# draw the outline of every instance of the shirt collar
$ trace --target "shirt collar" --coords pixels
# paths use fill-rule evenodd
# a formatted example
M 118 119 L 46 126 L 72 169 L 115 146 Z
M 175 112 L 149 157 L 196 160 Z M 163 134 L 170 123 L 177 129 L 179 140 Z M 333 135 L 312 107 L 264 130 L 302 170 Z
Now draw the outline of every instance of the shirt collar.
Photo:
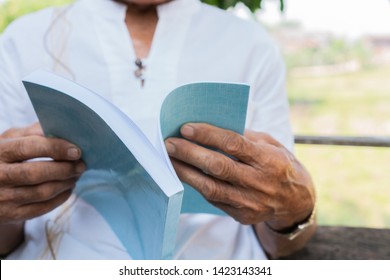
M 124 20 L 126 15 L 126 5 L 112 0 L 80 0 L 91 12 L 105 18 L 112 19 L 120 20 Z M 199 8 L 201 4 L 199 0 L 174 0 L 167 3 L 162 4 L 158 6 L 158 16 L 160 17 L 165 15 L 174 16 L 182 16 L 190 14 L 195 11 Z M 178 10 L 180 10 L 180 13 L 173 13 Z
M 201 4 L 199 0 L 175 0 L 159 5 L 157 10 L 158 12 L 158 16 L 161 17 L 166 15 L 171 17 L 176 16 L 180 17 L 184 16 L 188 16 L 195 12 L 199 8 Z M 176 11 L 180 11 L 179 13 Z
M 126 5 L 110 0 L 80 0 L 81 3 L 89 10 L 95 15 L 104 18 L 118 20 L 124 20 L 126 15 Z

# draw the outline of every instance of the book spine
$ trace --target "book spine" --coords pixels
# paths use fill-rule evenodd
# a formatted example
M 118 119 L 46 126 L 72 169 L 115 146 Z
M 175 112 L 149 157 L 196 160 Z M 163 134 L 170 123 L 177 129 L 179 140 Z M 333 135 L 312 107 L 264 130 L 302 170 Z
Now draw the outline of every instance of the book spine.
M 177 230 L 179 222 L 180 215 L 183 195 L 183 191 L 174 195 L 169 199 L 168 204 L 166 216 L 166 220 L 163 245 L 161 255 L 161 259 L 165 259 L 168 260 L 173 258 L 174 251 L 175 247 Z

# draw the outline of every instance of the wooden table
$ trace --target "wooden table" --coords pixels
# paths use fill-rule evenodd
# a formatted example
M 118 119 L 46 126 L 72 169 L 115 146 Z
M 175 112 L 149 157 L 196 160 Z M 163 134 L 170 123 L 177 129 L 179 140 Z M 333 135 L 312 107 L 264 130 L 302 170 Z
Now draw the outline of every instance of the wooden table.
M 390 260 L 390 229 L 355 228 L 351 227 L 336 227 L 320 226 L 312 240 L 308 243 L 306 247 L 299 251 L 283 259 L 308 260 Z

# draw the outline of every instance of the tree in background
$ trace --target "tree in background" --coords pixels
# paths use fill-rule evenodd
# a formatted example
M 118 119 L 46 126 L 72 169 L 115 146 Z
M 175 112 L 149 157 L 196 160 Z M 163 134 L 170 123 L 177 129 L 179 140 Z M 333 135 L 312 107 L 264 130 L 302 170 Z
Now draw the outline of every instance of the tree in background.
M 73 1 L 71 0 L 8 0 L 2 1 L 0 0 L 0 33 L 5 29 L 7 25 L 17 18 L 21 16 L 41 9 L 50 6 L 56 6 L 66 4 Z
M 242 2 L 244 4 L 253 12 L 260 8 L 261 8 L 261 4 L 263 0 L 203 0 L 201 1 L 212 5 L 217 6 L 223 9 L 226 9 L 230 7 L 235 6 L 238 2 Z M 284 9 L 284 0 L 279 0 L 280 2 L 280 10 L 283 11 Z

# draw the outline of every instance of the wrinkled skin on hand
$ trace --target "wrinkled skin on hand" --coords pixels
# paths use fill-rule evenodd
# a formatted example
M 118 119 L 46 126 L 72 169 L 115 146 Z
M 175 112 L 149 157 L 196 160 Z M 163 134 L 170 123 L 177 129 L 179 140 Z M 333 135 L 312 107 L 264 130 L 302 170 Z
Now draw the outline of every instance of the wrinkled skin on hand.
M 165 141 L 167 149 L 179 178 L 195 188 L 210 202 L 221 209 L 242 224 L 256 224 L 265 221 L 271 227 L 277 230 L 287 228 L 307 218 L 313 210 L 315 199 L 314 188 L 310 177 L 304 168 L 286 148 L 270 136 L 266 134 L 247 130 L 243 136 L 236 133 L 209 125 L 196 123 L 184 125 L 181 129 L 181 134 L 186 139 L 176 138 L 170 138 Z M 215 151 L 203 147 L 201 146 L 212 147 L 234 157 L 234 159 Z
M 11 129 L 0 135 L 0 226 L 9 224 L 22 223 L 26 220 L 45 214 L 60 205 L 68 199 L 76 182 L 85 169 L 85 165 L 80 161 L 81 151 L 75 146 L 63 140 L 44 137 L 39 123 L 25 128 Z M 50 158 L 54 160 L 28 161 L 35 158 Z

